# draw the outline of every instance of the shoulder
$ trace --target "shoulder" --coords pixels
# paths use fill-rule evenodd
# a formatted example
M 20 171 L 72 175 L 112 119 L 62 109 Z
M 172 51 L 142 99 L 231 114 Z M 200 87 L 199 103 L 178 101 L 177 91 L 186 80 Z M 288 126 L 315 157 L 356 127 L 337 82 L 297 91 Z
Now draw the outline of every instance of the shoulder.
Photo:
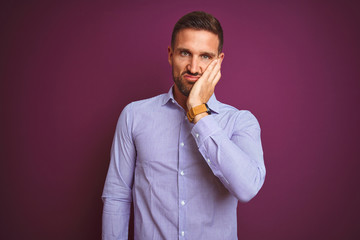
M 144 120 L 148 121 L 156 115 L 155 113 L 159 113 L 166 100 L 167 97 L 166 94 L 161 94 L 156 96 L 146 99 L 134 101 L 126 105 L 122 111 L 120 115 L 119 120 L 121 122 L 127 122 L 127 124 L 132 125 L 136 122 L 143 122 Z
M 259 127 L 259 125 L 258 121 L 251 111 L 247 110 L 240 110 L 235 107 L 232 106 L 224 103 L 219 102 L 219 115 L 220 115 L 225 118 L 242 128 L 250 127 L 251 126 L 255 127 Z
M 166 94 L 161 94 L 147 99 L 146 99 L 134 101 L 126 105 L 120 114 L 117 125 L 120 126 L 126 126 L 126 128 L 132 129 L 134 122 L 139 121 L 145 119 L 147 114 L 151 112 L 156 112 L 157 110 L 156 108 L 161 106 L 164 100 Z
M 161 94 L 150 98 L 139 100 L 130 103 L 124 108 L 128 108 L 134 110 L 148 110 L 149 107 L 153 108 L 160 107 L 163 103 L 166 96 L 166 94 Z
M 150 98 L 134 101 L 126 105 L 123 110 L 122 113 L 126 113 L 128 114 L 134 111 L 149 111 L 149 109 L 153 109 L 161 106 L 164 100 L 166 94 L 161 94 Z
M 251 118 L 249 119 L 254 118 L 256 117 L 248 110 L 240 110 L 235 107 L 224 103 L 218 102 L 219 104 L 219 114 L 225 115 L 229 115 L 233 116 L 237 118 L 244 118 L 242 119 Z

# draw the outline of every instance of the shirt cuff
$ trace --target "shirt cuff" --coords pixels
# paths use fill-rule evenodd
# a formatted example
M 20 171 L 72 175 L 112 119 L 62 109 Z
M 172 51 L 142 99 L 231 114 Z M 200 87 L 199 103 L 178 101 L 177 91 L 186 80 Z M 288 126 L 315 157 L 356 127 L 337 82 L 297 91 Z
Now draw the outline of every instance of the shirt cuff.
M 202 118 L 196 123 L 192 129 L 191 133 L 193 136 L 199 149 L 202 146 L 206 139 L 218 131 L 222 130 L 221 129 L 218 124 L 218 123 L 212 115 L 208 115 L 208 116 Z

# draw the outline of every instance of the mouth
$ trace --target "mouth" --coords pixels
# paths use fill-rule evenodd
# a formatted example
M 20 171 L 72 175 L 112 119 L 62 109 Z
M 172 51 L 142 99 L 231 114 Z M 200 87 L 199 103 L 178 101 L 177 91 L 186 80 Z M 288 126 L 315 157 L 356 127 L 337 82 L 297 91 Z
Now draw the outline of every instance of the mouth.
M 188 81 L 192 82 L 196 82 L 200 77 L 201 76 L 194 76 L 187 74 L 186 73 L 183 77 Z

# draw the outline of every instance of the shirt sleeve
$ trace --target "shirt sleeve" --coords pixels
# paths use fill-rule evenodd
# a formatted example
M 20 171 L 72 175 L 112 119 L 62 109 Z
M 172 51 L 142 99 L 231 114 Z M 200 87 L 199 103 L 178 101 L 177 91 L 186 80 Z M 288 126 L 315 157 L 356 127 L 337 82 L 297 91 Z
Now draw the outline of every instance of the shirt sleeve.
M 265 169 L 260 134 L 260 127 L 255 117 L 248 111 L 239 111 L 230 137 L 228 133 L 220 127 L 213 115 L 206 116 L 199 120 L 194 126 L 191 132 L 197 144 L 199 150 L 202 155 L 214 174 L 218 177 L 223 184 L 235 197 L 241 201 L 246 202 L 253 198 L 258 192 L 264 183 L 265 175 Z
M 102 222 L 102 240 L 124 240 L 128 238 L 130 211 L 132 200 L 131 190 L 132 192 L 133 179 L 136 155 L 135 147 L 131 133 L 132 124 L 131 109 L 131 104 L 130 104 L 124 108 L 119 118 L 116 129 L 111 150 L 111 156 L 110 163 L 103 191 L 102 198 L 104 204 Z

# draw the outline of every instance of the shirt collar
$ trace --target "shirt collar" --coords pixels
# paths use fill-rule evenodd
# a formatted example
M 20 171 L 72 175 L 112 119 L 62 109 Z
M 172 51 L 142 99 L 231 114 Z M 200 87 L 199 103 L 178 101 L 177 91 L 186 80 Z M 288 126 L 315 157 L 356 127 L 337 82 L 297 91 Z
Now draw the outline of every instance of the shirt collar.
M 207 104 L 211 111 L 217 113 L 219 112 L 219 103 L 215 96 L 215 94 L 213 94 L 208 101 Z M 174 99 L 173 90 L 174 84 L 170 89 L 167 94 L 165 94 L 163 98 L 162 105 L 164 105 L 168 103 L 170 101 L 175 102 L 176 100 Z
M 162 105 L 164 105 L 168 103 L 170 101 L 175 102 L 175 100 L 173 94 L 173 85 L 168 92 L 168 93 L 165 94 L 163 98 Z

